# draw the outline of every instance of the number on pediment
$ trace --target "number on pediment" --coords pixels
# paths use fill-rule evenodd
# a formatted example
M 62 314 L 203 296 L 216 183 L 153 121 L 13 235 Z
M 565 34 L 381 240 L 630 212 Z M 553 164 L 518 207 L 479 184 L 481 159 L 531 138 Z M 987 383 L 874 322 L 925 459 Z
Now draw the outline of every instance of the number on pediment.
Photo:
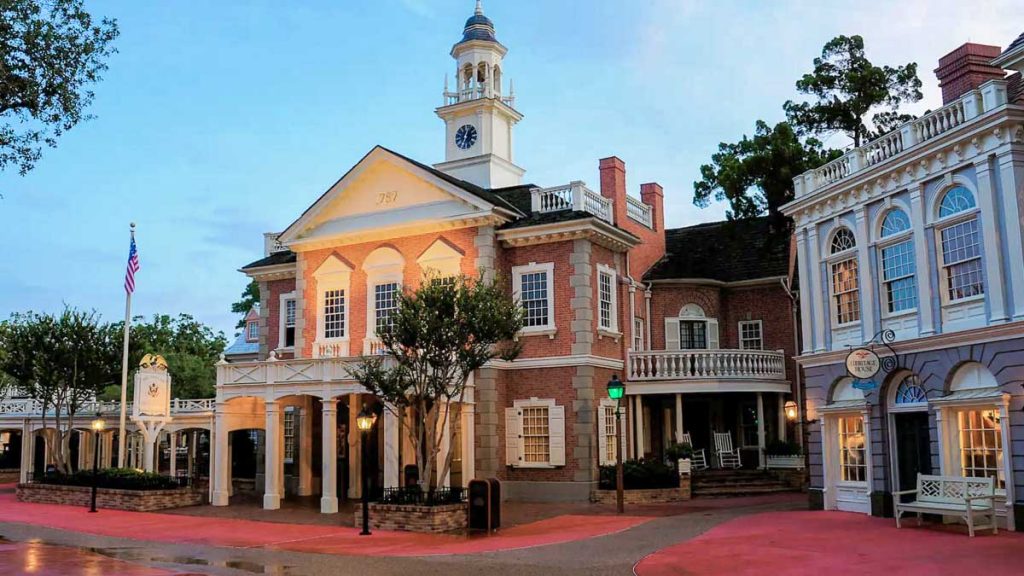
M 388 192 L 384 192 L 378 193 L 377 198 L 376 204 L 379 206 L 385 206 L 390 205 L 396 202 L 398 197 L 398 191 L 390 191 Z

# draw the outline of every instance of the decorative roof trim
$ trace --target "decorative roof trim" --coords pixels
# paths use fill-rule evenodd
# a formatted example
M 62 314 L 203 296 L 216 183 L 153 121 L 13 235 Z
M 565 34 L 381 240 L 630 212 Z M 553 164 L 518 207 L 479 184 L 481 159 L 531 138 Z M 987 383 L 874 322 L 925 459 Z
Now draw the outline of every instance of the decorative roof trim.
M 777 284 L 781 280 L 789 278 L 785 274 L 752 279 L 730 282 L 704 278 L 659 279 L 646 281 L 648 283 L 659 286 L 687 285 L 706 285 L 733 288 L 738 288 Z
M 375 229 L 351 233 L 338 234 L 311 239 L 295 240 L 289 243 L 290 248 L 297 253 L 321 248 L 334 247 L 390 239 L 394 239 L 417 234 L 479 226 L 498 226 L 510 220 L 487 211 L 482 211 L 472 214 L 459 216 L 441 220 L 413 223 L 406 225 Z
M 259 281 L 261 280 L 266 281 L 292 278 L 296 278 L 296 273 L 297 263 L 287 263 L 267 266 L 248 268 L 242 268 L 237 270 L 253 279 Z
M 640 239 L 595 217 L 501 230 L 496 233 L 497 239 L 509 246 L 516 247 L 579 239 L 589 239 L 600 245 L 621 253 L 641 243 Z

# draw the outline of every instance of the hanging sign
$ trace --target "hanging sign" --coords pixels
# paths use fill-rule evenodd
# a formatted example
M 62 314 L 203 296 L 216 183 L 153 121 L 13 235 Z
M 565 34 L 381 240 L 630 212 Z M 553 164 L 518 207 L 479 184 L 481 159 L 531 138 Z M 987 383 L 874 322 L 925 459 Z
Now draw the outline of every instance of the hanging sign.
M 133 418 L 144 417 L 170 418 L 171 379 L 164 358 L 158 355 L 146 354 L 140 363 L 140 367 L 136 372 L 134 382 L 134 391 Z
M 872 350 L 865 348 L 859 348 L 851 350 L 846 359 L 846 367 L 849 374 L 854 378 L 860 380 L 868 380 L 875 376 L 881 368 L 881 361 L 878 355 Z

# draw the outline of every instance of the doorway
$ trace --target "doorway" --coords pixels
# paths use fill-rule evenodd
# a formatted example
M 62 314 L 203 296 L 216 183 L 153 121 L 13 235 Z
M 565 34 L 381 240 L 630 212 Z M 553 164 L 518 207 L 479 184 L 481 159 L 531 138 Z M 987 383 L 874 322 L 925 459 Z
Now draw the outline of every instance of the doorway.
M 910 490 L 916 487 L 917 474 L 932 474 L 932 467 L 930 449 L 930 434 L 929 417 L 927 412 L 908 412 L 893 414 L 895 433 L 895 457 L 897 473 L 898 490 Z

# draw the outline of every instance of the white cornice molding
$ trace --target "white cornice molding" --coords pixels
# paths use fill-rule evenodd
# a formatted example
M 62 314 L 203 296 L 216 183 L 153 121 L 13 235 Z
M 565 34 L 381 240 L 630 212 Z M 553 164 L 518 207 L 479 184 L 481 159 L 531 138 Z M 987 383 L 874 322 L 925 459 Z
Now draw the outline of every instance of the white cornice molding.
M 704 278 L 663 279 L 647 281 L 655 287 L 664 286 L 691 286 L 695 285 L 706 286 L 713 286 L 727 288 L 737 288 L 776 285 L 782 280 L 789 277 L 782 275 L 778 276 L 772 276 L 747 280 L 730 282 Z
M 281 264 L 252 268 L 244 268 L 237 270 L 257 281 L 268 281 L 292 278 L 296 278 L 296 273 L 297 263 L 291 263 Z
M 440 220 L 412 223 L 405 225 L 378 228 L 350 233 L 298 240 L 291 242 L 288 246 L 295 252 L 306 252 L 312 250 L 385 240 L 464 228 L 484 226 L 499 226 L 509 220 L 492 212 L 477 212 L 477 213 Z
M 653 394 L 684 394 L 730 392 L 751 392 L 790 393 L 792 388 L 789 381 L 769 380 L 751 380 L 747 381 L 722 379 L 686 379 L 682 380 L 658 381 L 626 381 L 625 392 L 626 396 Z
M 794 219 L 798 228 L 845 213 L 857 206 L 921 184 L 938 176 L 972 164 L 978 159 L 997 152 L 999 148 L 1014 144 L 1024 143 L 1024 107 L 1007 104 L 912 148 L 889 160 L 881 162 L 784 205 L 781 211 Z
M 625 366 L 623 360 L 592 355 L 568 355 L 566 356 L 558 356 L 516 359 L 512 361 L 494 360 L 486 364 L 485 367 L 503 370 L 512 370 L 565 367 L 588 366 L 620 370 Z
M 1024 320 L 992 326 L 955 332 L 946 333 L 903 341 L 898 341 L 892 344 L 893 348 L 901 355 L 905 354 L 926 352 L 961 346 L 1024 338 Z M 824 366 L 844 362 L 848 349 L 802 355 L 794 358 L 802 368 Z
M 608 224 L 594 217 L 589 217 L 568 221 L 500 230 L 496 234 L 498 240 L 511 247 L 526 246 L 579 239 L 588 239 L 613 251 L 624 252 L 640 243 L 639 239 L 631 234 Z

